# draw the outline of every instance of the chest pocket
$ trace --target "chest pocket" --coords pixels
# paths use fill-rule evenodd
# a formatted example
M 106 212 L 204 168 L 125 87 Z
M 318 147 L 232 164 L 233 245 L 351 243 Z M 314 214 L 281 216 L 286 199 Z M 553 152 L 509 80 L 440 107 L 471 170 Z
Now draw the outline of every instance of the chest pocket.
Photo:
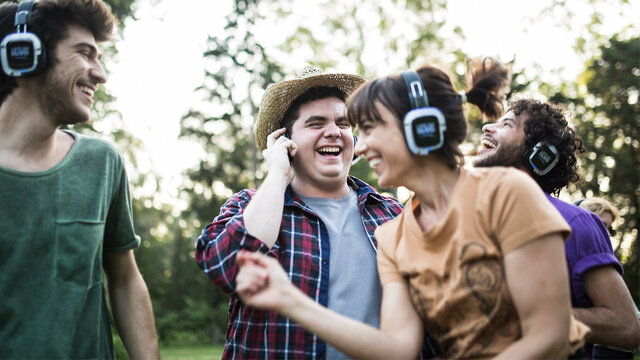
M 54 260 L 54 272 L 53 276 L 56 280 L 85 288 L 89 288 L 94 285 L 102 282 L 102 247 L 105 226 L 103 222 L 89 221 L 79 220 L 81 221 L 56 221 L 56 228 Z

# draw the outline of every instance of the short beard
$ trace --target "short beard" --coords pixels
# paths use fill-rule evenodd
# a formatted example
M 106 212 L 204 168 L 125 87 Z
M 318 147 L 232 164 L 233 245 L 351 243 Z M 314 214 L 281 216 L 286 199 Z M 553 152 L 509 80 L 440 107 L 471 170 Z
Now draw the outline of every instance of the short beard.
M 519 145 L 507 144 L 500 144 L 495 152 L 489 156 L 483 157 L 480 156 L 475 158 L 472 163 L 474 167 L 488 167 L 499 166 L 521 168 L 522 166 L 522 155 L 526 149 L 524 144 Z
M 70 125 L 87 122 L 89 120 L 84 113 L 78 111 L 72 104 L 73 100 L 70 96 L 68 89 L 67 82 L 63 79 L 59 77 L 55 70 L 55 64 L 49 64 L 50 68 L 43 74 L 39 80 L 39 84 L 40 90 L 37 95 L 37 99 L 40 106 L 44 113 L 51 118 L 55 124 L 59 126 L 66 125 Z

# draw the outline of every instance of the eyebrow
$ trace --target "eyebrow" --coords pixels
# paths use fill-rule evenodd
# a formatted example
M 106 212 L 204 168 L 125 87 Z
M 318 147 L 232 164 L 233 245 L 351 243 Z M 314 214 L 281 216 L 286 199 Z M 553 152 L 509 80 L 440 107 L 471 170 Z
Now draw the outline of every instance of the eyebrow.
M 510 121 L 514 123 L 515 124 L 517 124 L 517 122 L 515 118 L 516 117 L 504 117 L 498 120 L 499 123 L 502 122 Z
M 321 121 L 325 122 L 328 121 L 328 118 L 324 116 L 317 115 L 313 115 L 311 116 L 305 120 L 305 124 L 316 121 Z M 345 116 L 341 116 L 336 119 L 336 122 L 345 120 L 346 118 Z

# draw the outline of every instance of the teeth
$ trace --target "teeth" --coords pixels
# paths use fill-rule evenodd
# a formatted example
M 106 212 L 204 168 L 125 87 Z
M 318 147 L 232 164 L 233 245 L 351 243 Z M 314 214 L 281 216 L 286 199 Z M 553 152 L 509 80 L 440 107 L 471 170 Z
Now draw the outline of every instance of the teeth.
M 94 94 L 94 90 L 88 87 L 84 86 L 80 86 L 80 90 L 86 94 L 92 97 Z
M 380 165 L 380 159 L 376 158 L 377 159 L 373 159 L 370 161 L 369 162 L 370 167 L 376 167 L 379 163 Z
M 337 147 L 326 147 L 318 149 L 318 152 L 323 153 L 328 153 L 335 154 L 339 153 L 340 149 Z
M 482 140 L 481 143 L 484 148 L 489 148 L 493 149 L 497 146 L 495 144 L 487 140 Z

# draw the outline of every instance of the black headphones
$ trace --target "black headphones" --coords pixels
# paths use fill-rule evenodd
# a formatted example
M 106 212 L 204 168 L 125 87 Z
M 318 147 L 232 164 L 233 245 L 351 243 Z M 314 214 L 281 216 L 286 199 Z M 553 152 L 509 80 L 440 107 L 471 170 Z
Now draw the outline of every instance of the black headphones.
M 362 157 L 355 154 L 355 147 L 358 141 L 358 137 L 355 135 L 353 135 L 354 145 L 353 144 L 354 150 L 354 156 L 352 160 L 351 165 L 355 165 Z
M 10 34 L 5 37 L 0 44 L 0 57 L 2 69 L 7 76 L 14 77 L 27 77 L 36 75 L 44 69 L 46 60 L 46 54 L 44 45 L 36 35 L 27 31 L 27 25 L 34 9 L 36 5 L 36 1 L 32 0 L 27 0 L 20 3 L 16 12 L 14 24 L 16 27 L 16 33 Z
M 522 158 L 523 163 L 533 172 L 541 176 L 545 175 L 550 172 L 559 161 L 559 154 L 555 146 L 544 141 L 540 141 L 531 149 L 524 152 Z
M 426 91 L 417 72 L 413 71 L 408 71 L 401 74 L 406 86 L 409 98 L 411 109 L 404 117 L 403 122 L 404 126 L 403 128 L 406 143 L 411 153 L 418 155 L 425 155 L 434 150 L 441 148 L 444 142 L 444 133 L 446 130 L 446 123 L 445 118 L 441 110 L 435 107 L 430 107 Z

